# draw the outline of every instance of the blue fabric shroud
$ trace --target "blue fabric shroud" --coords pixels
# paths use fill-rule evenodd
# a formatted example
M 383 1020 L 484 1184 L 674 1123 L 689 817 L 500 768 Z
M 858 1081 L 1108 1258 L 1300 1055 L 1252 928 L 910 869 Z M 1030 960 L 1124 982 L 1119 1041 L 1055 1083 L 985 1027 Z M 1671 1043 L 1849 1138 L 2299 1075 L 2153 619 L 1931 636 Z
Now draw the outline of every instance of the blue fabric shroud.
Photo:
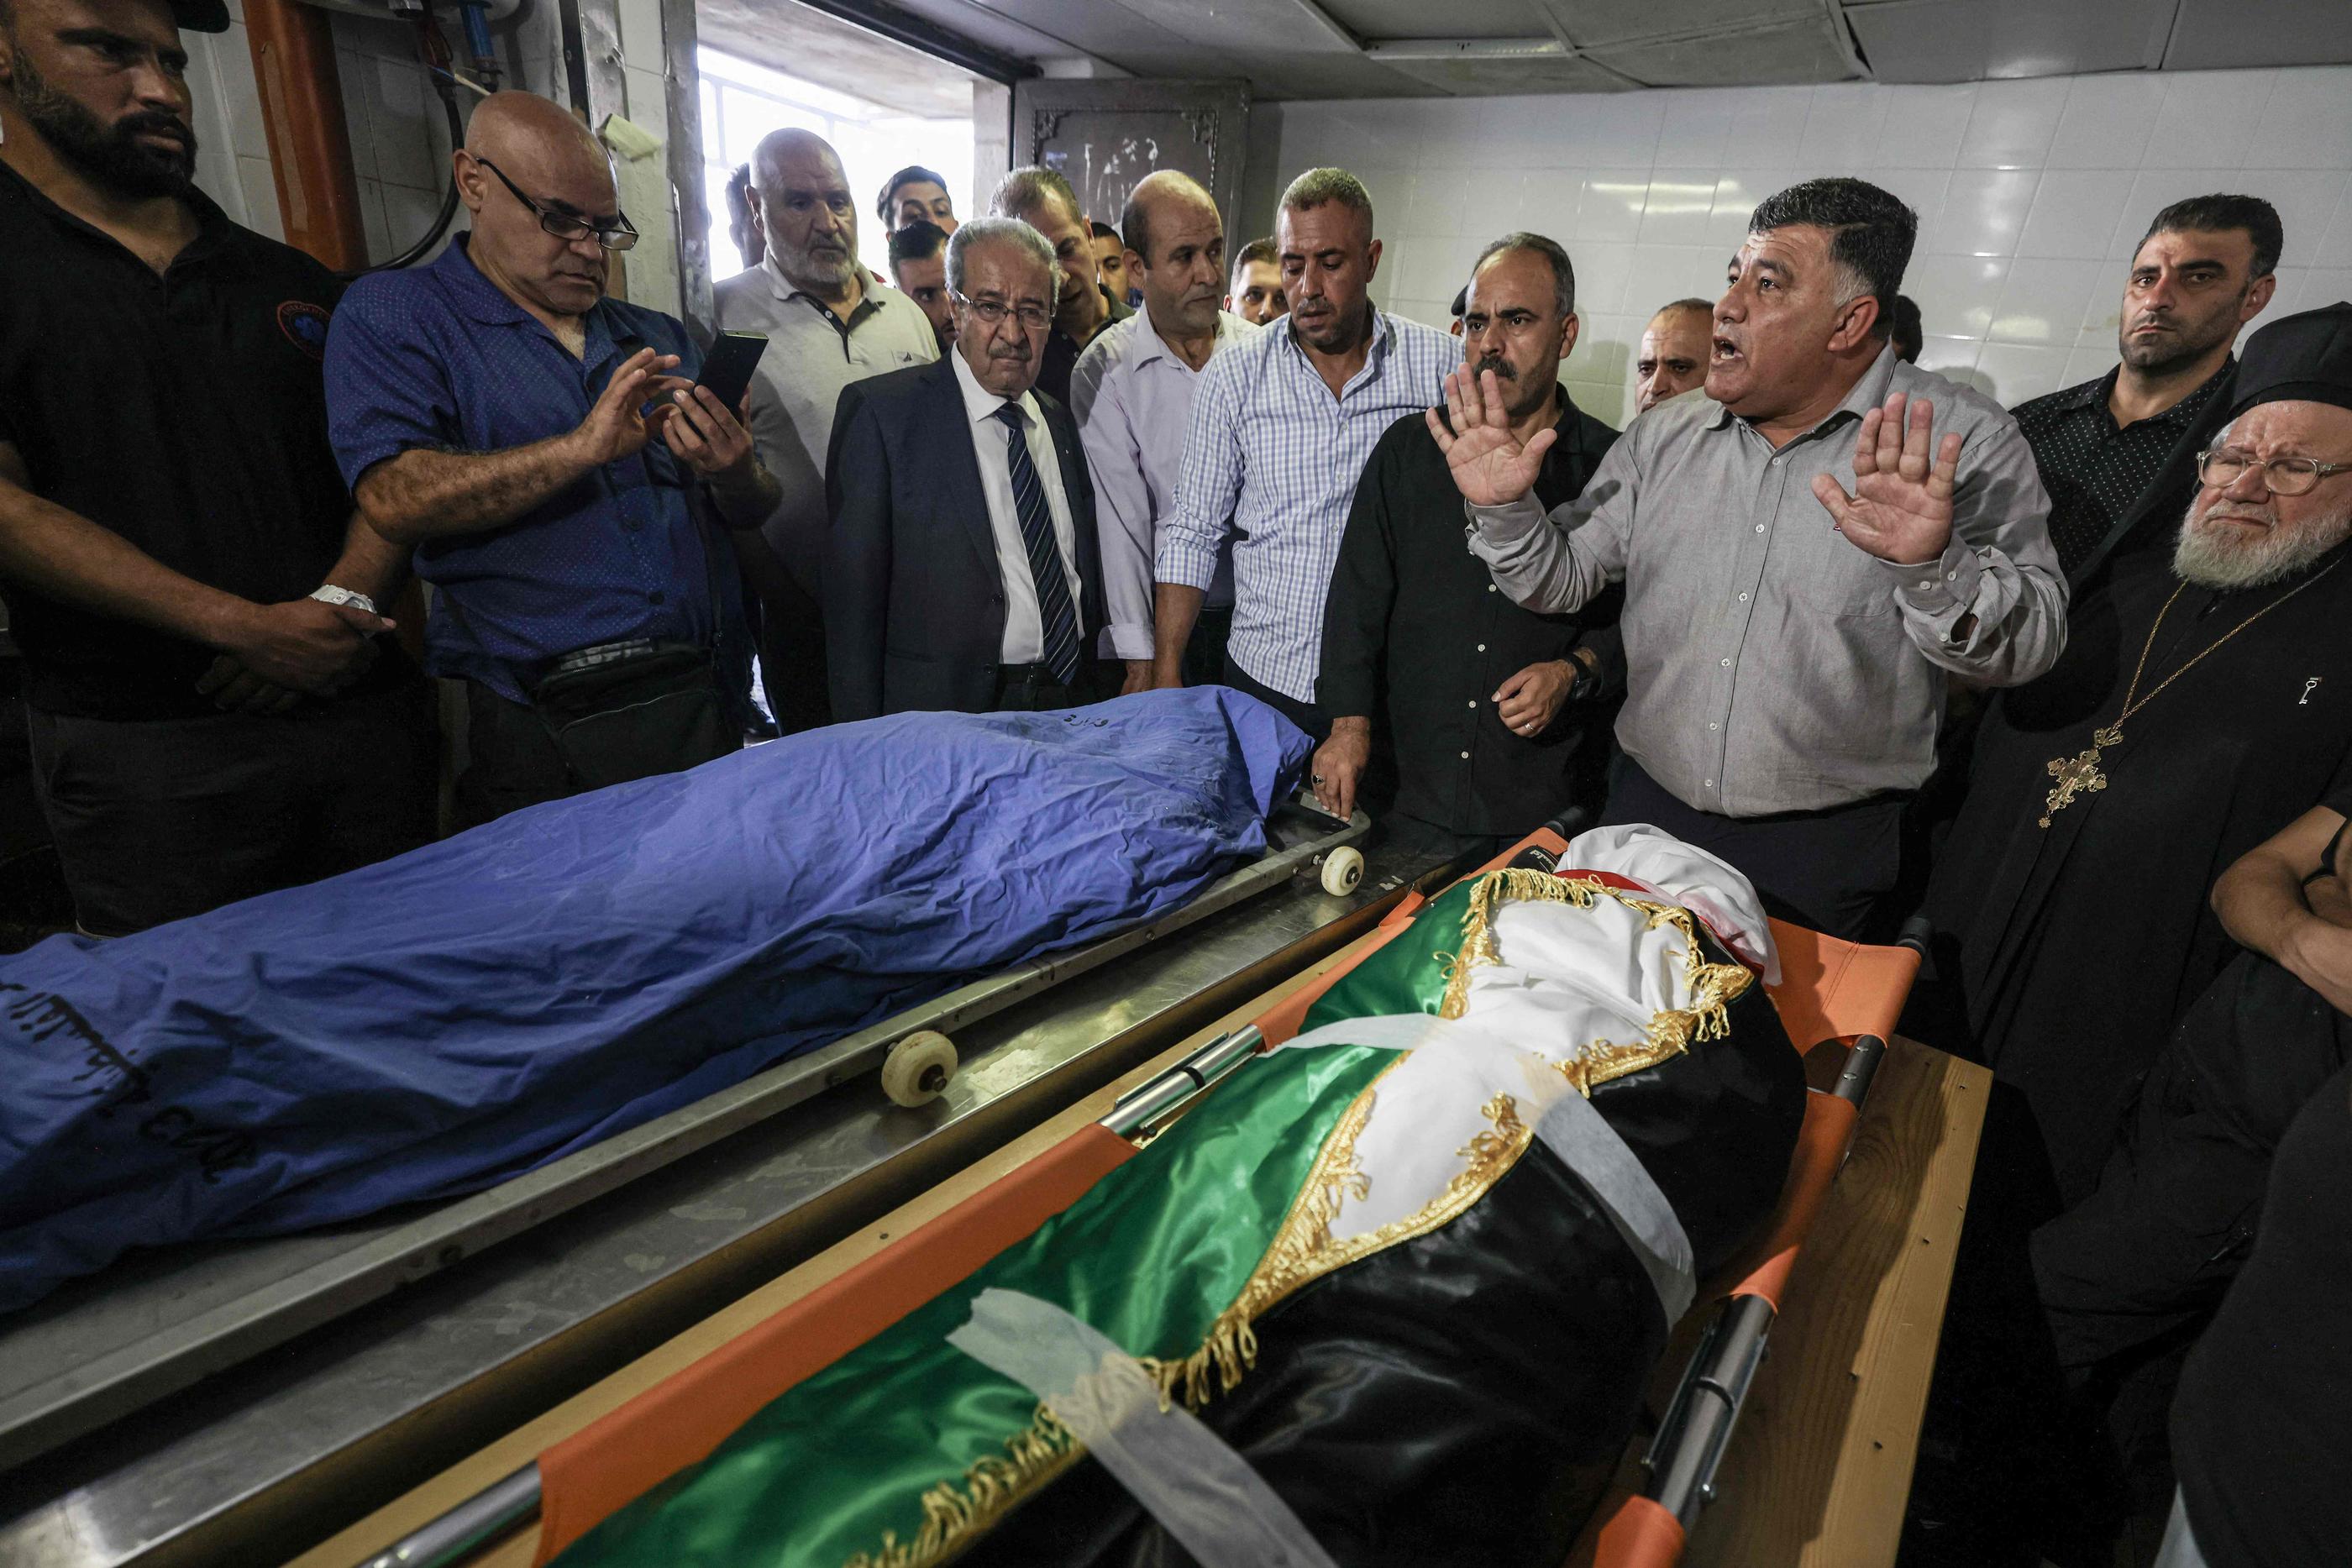
M 1163 914 L 1265 845 L 1262 821 L 1309 752 L 1307 737 L 1267 706 L 1225 689 L 1137 695 L 1081 711 L 1025 715 L 908 715 L 811 732 L 673 775 L 541 806 L 380 865 L 105 944 L 61 936 L 0 963 L 0 1307 L 18 1307 L 137 1245 L 297 1229 L 488 1186 L 740 1082 L 769 1066 L 973 978 Z

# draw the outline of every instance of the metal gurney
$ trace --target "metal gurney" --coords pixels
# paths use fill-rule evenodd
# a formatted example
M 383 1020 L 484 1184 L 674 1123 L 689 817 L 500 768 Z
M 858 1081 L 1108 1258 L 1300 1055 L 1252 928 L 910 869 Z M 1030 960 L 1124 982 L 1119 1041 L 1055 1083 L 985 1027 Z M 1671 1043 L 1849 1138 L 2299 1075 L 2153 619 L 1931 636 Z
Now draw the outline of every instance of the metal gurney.
M 1131 1153 L 1119 1134 L 1150 1124 L 1247 1061 L 1261 1037 L 1279 1041 L 1295 1031 L 1330 983 L 1328 978 L 1259 1015 L 1256 1031 L 1215 1042 L 1128 1099 L 1102 1127 L 1087 1130 L 745 1335 L 706 1363 L 528 1465 L 403 1543 L 391 1563 L 454 1562 L 540 1509 L 544 1476 L 547 1515 L 539 1544 L 541 1560 L 655 1480 L 709 1451 L 709 1435 L 877 1328 L 1037 1227 Z M 1822 978 L 1799 962 L 1782 981 L 1782 1013 L 1803 1019 L 1803 999 Z M 1409 930 L 1418 897 L 1391 915 L 1381 934 L 1352 951 L 1357 957 Z M 1521 847 L 1528 862 L 1543 866 L 1564 847 L 1558 837 L 1540 833 Z

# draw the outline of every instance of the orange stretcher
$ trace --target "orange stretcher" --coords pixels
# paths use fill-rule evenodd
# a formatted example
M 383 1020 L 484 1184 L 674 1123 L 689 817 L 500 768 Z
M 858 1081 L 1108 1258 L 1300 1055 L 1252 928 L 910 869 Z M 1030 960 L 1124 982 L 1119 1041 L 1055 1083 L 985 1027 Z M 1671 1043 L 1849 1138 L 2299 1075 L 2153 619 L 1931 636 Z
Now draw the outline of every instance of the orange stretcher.
M 1296 1035 L 1311 1006 L 1353 966 L 1405 930 L 1429 898 L 1406 897 L 1346 962 L 1286 997 L 1246 1028 L 1213 1042 L 1129 1093 L 1113 1111 L 655 1387 L 650 1388 L 367 1561 L 366 1568 L 452 1568 L 536 1518 L 541 1526 L 535 1562 L 544 1564 L 616 1511 L 709 1454 L 758 1409 L 1028 1237 L 1138 1149 L 1127 1134 L 1158 1124 L 1256 1054 Z M 1714 1478 L 1804 1238 L 1850 1145 L 1860 1106 L 1919 965 L 1917 949 L 1862 946 L 1773 921 L 1783 979 L 1769 990 L 1790 1036 L 1803 1050 L 1835 1041 L 1846 1053 L 1835 1089 L 1811 1092 L 1790 1176 L 1771 1220 L 1726 1286 L 1702 1295 L 1718 1312 L 1693 1358 L 1646 1459 L 1649 1485 L 1607 1498 L 1571 1561 L 1580 1568 L 1664 1568 L 1680 1561 L 1685 1531 L 1714 1490 Z M 1511 864 L 1554 870 L 1567 842 L 1549 828 L 1538 831 L 1470 875 Z

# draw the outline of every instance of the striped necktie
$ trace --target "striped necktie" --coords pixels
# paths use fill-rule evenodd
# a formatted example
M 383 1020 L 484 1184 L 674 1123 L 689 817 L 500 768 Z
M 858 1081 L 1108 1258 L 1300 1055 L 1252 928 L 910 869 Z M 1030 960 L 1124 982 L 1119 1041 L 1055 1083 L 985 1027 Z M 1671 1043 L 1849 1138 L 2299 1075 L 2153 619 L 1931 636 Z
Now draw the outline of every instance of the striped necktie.
M 1017 404 L 1006 402 L 993 415 L 1007 426 L 1007 454 L 1013 494 L 1037 600 L 1043 631 L 1043 660 L 1057 683 L 1066 686 L 1074 682 L 1079 664 L 1080 645 L 1076 615 L 1070 598 L 1049 505 L 1027 444 L 1022 413 Z

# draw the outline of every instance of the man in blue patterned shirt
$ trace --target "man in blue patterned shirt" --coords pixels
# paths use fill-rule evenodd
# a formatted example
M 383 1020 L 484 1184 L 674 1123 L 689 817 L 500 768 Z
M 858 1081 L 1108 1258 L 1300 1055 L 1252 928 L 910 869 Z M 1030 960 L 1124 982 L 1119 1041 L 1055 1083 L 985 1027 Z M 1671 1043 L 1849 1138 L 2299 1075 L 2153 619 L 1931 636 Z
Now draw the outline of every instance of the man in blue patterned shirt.
M 426 627 L 428 670 L 467 682 L 469 758 L 458 782 L 458 817 L 469 825 L 531 803 L 697 764 L 740 747 L 749 665 L 730 541 L 698 515 L 705 504 L 728 528 L 757 528 L 779 497 L 735 412 L 693 383 L 700 357 L 677 319 L 604 297 L 609 253 L 634 244 L 604 150 L 577 120 L 549 100 L 508 91 L 478 106 L 455 166 L 473 226 L 429 267 L 363 278 L 347 295 L 327 341 L 330 438 L 364 518 L 383 538 L 414 549 L 417 574 L 438 590 Z
M 1357 483 L 1382 434 L 1400 415 L 1430 408 L 1460 350 L 1448 334 L 1377 309 L 1369 294 L 1381 256 L 1370 195 L 1354 175 L 1323 167 L 1298 176 L 1282 196 L 1276 238 L 1289 314 L 1245 343 L 1208 362 L 1195 397 L 1173 512 L 1162 528 L 1156 550 L 1154 683 L 1162 687 L 1181 685 L 1181 661 L 1228 532 L 1234 533 L 1234 615 L 1225 664 L 1224 683 L 1276 706 L 1321 742 L 1329 722 L 1315 703 L 1325 602 Z

